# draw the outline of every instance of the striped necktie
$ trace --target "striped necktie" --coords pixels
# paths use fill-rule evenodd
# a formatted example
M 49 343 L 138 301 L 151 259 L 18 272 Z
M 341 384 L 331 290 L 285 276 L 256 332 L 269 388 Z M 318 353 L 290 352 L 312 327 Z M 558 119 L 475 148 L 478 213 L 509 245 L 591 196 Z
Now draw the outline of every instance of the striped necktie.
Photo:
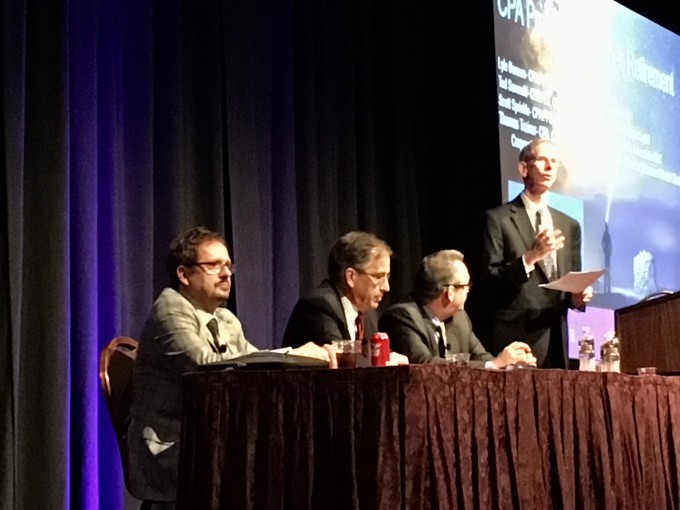
M 435 329 L 435 337 L 437 341 L 439 355 L 442 359 L 446 357 L 446 346 L 444 328 L 444 324 L 440 321 L 435 321 L 434 318 L 432 322 Z

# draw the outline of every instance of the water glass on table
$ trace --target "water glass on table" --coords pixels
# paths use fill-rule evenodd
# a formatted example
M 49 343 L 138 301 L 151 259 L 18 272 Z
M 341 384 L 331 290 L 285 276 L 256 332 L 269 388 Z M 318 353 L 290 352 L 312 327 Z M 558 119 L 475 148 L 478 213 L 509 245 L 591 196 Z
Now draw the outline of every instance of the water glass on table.
M 456 366 L 468 366 L 470 359 L 470 353 L 446 353 L 445 355 L 447 362 L 454 364 Z
M 335 349 L 338 367 L 339 368 L 355 368 L 357 364 L 357 360 L 361 354 L 361 341 L 349 340 L 335 340 L 331 342 Z

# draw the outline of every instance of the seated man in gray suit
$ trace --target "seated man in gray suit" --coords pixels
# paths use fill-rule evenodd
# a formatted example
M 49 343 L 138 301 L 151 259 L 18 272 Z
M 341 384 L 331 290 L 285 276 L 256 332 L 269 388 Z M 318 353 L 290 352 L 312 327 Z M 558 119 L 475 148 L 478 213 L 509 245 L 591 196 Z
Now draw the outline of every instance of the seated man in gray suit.
M 471 353 L 471 366 L 493 368 L 502 368 L 510 364 L 534 364 L 535 360 L 527 344 L 514 341 L 495 358 L 486 351 L 472 330 L 470 319 L 464 310 L 464 306 L 470 286 L 470 276 L 461 253 L 455 250 L 444 250 L 425 257 L 421 262 L 416 273 L 413 300 L 395 305 L 385 312 L 379 323 L 380 330 L 386 332 L 390 338 L 390 345 L 393 350 L 406 355 L 411 363 L 421 363 L 444 362 L 445 353 Z
M 168 259 L 168 270 L 172 286 L 163 290 L 155 302 L 141 335 L 133 376 L 133 397 L 131 407 L 131 420 L 128 431 L 128 463 L 131 493 L 145 501 L 144 508 L 175 509 L 179 447 L 183 400 L 182 374 L 195 369 L 199 365 L 240 356 L 258 349 L 246 340 L 240 322 L 232 312 L 221 307 L 229 297 L 234 269 L 225 240 L 219 234 L 200 227 L 195 227 L 182 234 L 173 242 Z M 334 355 L 327 350 L 310 343 L 293 351 L 299 355 L 334 361 Z

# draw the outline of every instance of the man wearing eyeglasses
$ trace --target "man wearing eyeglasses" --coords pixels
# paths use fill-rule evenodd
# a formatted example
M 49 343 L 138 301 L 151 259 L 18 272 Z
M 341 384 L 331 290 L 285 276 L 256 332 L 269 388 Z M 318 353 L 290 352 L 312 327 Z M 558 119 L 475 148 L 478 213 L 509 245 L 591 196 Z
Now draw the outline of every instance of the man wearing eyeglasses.
M 582 309 L 592 297 L 591 286 L 577 294 L 565 293 L 539 287 L 539 285 L 555 280 L 571 271 L 581 271 L 581 229 L 577 221 L 548 205 L 547 195 L 557 178 L 560 163 L 557 148 L 549 140 L 535 139 L 520 151 L 518 170 L 525 186 L 523 192 L 512 201 L 486 212 L 483 258 L 484 276 L 484 297 L 488 302 L 485 319 L 489 326 L 488 334 L 482 337 L 492 352 L 498 352 L 515 339 L 520 339 L 530 345 L 540 367 L 567 368 L 566 316 L 568 308 Z
M 469 353 L 471 366 L 491 368 L 503 368 L 510 364 L 534 364 L 535 360 L 528 345 L 520 342 L 514 342 L 501 351 L 496 359 L 487 352 L 472 330 L 470 319 L 464 309 L 465 304 L 471 284 L 469 272 L 464 262 L 462 253 L 455 250 L 444 250 L 425 257 L 420 263 L 416 273 L 412 300 L 393 306 L 382 315 L 379 322 L 380 329 L 389 335 L 391 348 L 400 353 L 406 355 L 411 363 L 444 363 L 446 354 L 459 353 Z
M 133 376 L 133 397 L 131 407 L 131 420 L 128 432 L 128 465 L 131 492 L 137 497 L 146 500 L 144 508 L 173 509 L 176 496 L 180 430 L 182 414 L 182 374 L 195 369 L 199 365 L 243 355 L 259 350 L 245 339 L 241 324 L 234 314 L 222 306 L 230 295 L 232 279 L 235 270 L 223 236 L 202 227 L 195 227 L 183 233 L 172 243 L 167 266 L 171 287 L 164 289 L 155 302 L 141 335 Z M 295 354 L 323 359 L 332 364 L 330 351 L 310 343 L 295 350 Z
M 333 340 L 348 339 L 356 340 L 369 339 L 378 331 L 376 311 L 384 295 L 389 289 L 391 248 L 382 240 L 370 233 L 354 231 L 346 234 L 336 241 L 329 254 L 328 263 L 328 279 L 323 281 L 311 294 L 299 300 L 290 316 L 285 332 L 283 342 L 283 346 L 297 346 L 312 341 L 320 344 L 329 343 Z

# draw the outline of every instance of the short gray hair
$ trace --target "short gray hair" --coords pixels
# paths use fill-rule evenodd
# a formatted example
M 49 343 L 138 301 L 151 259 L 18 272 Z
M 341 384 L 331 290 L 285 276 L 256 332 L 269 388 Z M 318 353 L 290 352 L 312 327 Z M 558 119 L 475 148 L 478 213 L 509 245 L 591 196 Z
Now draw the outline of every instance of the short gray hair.
M 538 138 L 533 140 L 523 148 L 520 152 L 519 158 L 519 162 L 529 163 L 536 159 L 537 151 L 538 147 L 543 144 L 547 143 L 556 146 L 551 140 Z
M 413 294 L 416 301 L 420 304 L 424 304 L 438 297 L 447 285 L 460 283 L 461 274 L 460 265 L 456 264 L 456 261 L 463 262 L 464 256 L 460 251 L 454 250 L 443 250 L 434 253 L 423 258 L 418 267 L 415 277 L 415 282 Z

